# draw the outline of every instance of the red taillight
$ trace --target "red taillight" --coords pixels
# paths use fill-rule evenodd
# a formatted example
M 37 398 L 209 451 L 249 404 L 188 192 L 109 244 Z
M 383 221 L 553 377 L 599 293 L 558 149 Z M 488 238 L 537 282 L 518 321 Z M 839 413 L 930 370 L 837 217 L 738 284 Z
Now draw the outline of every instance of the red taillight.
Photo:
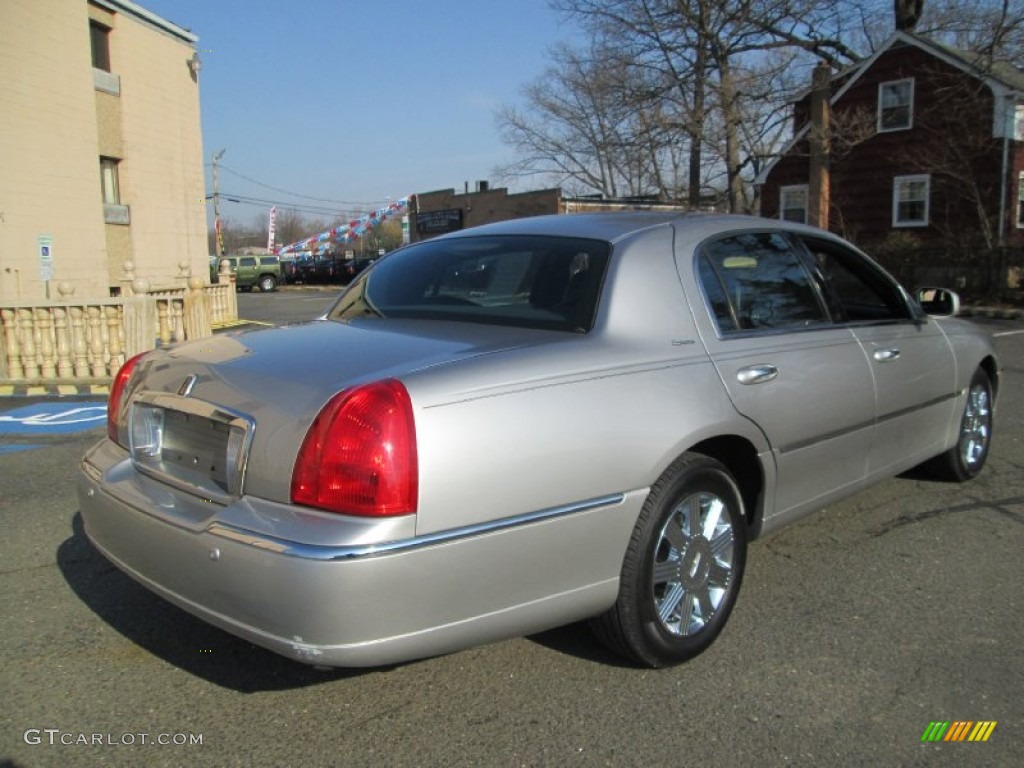
M 124 404 L 121 402 L 125 388 L 132 375 L 137 364 L 146 353 L 141 353 L 127 360 L 121 367 L 112 382 L 108 401 L 107 414 L 107 432 L 109 439 L 125 447 L 120 438 L 119 432 L 124 418 Z
M 292 502 L 339 513 L 373 516 L 387 516 L 408 514 L 416 511 L 418 499 L 418 465 L 414 422 L 410 397 L 403 384 L 396 380 L 385 380 L 347 390 L 334 396 L 324 407 L 311 425 L 296 459 L 291 486 Z

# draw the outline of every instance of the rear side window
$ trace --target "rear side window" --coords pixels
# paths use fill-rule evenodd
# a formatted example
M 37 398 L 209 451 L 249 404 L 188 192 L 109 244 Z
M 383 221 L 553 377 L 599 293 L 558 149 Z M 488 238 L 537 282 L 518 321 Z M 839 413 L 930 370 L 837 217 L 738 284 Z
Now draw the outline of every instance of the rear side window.
M 722 333 L 744 331 L 806 328 L 829 323 L 829 318 L 799 252 L 789 238 L 780 233 L 743 233 L 707 243 L 702 249 L 698 271 L 710 309 Z
M 582 332 L 592 329 L 610 253 L 608 242 L 579 238 L 532 236 L 483 236 L 432 240 L 403 248 L 383 258 L 348 289 L 330 315 L 341 320 L 370 316 L 435 319 Z
M 878 267 L 857 253 L 834 242 L 812 237 L 801 237 L 810 255 L 814 277 L 818 282 L 827 301 L 831 312 L 836 321 L 854 323 L 899 321 L 911 319 L 910 310 L 897 283 Z

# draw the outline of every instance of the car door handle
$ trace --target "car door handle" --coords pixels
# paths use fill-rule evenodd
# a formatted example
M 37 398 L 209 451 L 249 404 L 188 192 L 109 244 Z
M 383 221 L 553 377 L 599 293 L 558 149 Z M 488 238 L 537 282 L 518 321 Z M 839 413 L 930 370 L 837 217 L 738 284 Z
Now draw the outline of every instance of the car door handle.
M 778 374 L 778 370 L 774 365 L 768 364 L 760 364 L 740 369 L 737 373 L 737 378 L 740 383 L 747 385 L 763 383 L 775 379 Z
M 900 350 L 895 348 L 890 348 L 888 349 L 879 349 L 874 351 L 873 356 L 876 361 L 883 362 L 887 362 L 895 360 L 900 357 Z

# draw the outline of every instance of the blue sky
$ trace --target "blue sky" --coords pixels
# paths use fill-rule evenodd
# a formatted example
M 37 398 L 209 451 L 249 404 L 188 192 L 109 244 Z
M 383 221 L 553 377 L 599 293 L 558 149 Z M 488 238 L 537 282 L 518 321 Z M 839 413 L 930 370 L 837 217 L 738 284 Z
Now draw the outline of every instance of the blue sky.
M 345 0 L 295 0 L 286 3 L 245 0 L 135 0 L 138 4 L 199 36 L 201 103 L 205 163 L 222 148 L 221 192 L 307 206 L 324 206 L 352 213 L 416 192 L 448 188 L 490 178 L 493 167 L 511 159 L 511 150 L 500 141 L 493 116 L 499 104 L 521 102 L 521 87 L 540 76 L 549 64 L 546 50 L 573 32 L 542 0 L 452 0 L 368 2 Z M 266 212 L 263 208 L 224 202 L 221 215 L 247 225 Z M 321 202 L 287 195 L 241 178 L 238 174 L 282 190 L 338 202 Z M 213 188 L 207 167 L 207 190 Z

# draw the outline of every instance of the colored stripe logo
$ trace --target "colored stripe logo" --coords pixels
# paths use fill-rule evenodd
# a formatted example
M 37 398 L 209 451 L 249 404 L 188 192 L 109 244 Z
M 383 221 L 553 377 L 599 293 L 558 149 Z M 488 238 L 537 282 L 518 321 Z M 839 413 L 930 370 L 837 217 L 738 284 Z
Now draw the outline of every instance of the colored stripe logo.
M 921 736 L 921 742 L 979 742 L 988 741 L 998 721 L 931 721 Z

